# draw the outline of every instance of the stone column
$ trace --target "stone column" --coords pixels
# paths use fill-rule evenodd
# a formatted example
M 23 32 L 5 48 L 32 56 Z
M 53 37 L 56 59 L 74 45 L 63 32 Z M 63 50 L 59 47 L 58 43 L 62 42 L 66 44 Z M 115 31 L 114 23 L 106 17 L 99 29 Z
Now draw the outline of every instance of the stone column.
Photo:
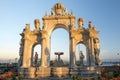
M 32 48 L 31 59 L 31 65 L 34 66 L 33 62 L 34 64 L 34 62 L 33 58 L 34 60 L 34 48 L 32 44 Z
M 88 66 L 91 66 L 91 50 L 90 46 L 91 48 L 90 38 L 88 41 L 87 54 L 88 54 L 87 57 Z
M 91 65 L 91 66 L 95 66 L 95 58 L 94 51 L 94 47 L 93 38 L 91 36 L 90 41 L 90 57 L 91 63 L 90 61 Z
M 87 64 L 89 67 L 90 63 L 90 58 L 89 47 L 89 43 L 86 47 L 86 56 Z
M 31 45 L 29 40 L 27 39 L 25 39 L 24 48 L 23 52 L 24 50 L 23 54 L 23 58 L 22 67 L 25 67 L 26 68 L 31 66 Z
M 49 66 L 50 54 L 50 48 L 49 43 L 50 45 L 49 40 L 49 38 L 43 37 L 42 40 L 41 47 L 42 51 L 41 58 L 42 59 L 41 64 L 42 67 L 46 67 Z
M 45 38 L 42 38 L 41 49 L 41 64 L 42 68 L 44 66 L 46 66 L 46 61 L 45 63 L 46 58 L 45 53 Z
M 47 65 L 48 66 L 50 66 L 50 39 L 51 38 L 47 37 L 46 42 L 46 55 L 47 59 L 46 57 Z
M 72 37 L 70 40 L 70 68 L 76 67 L 75 66 L 76 58 L 75 51 L 76 53 L 76 48 L 75 39 Z

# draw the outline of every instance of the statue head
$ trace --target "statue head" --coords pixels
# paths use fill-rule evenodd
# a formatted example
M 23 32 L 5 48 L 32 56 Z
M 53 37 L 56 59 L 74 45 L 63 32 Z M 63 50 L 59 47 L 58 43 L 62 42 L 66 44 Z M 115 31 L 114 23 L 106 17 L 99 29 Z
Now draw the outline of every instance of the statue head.
M 39 19 L 35 19 L 34 21 L 35 29 L 39 30 L 40 28 L 40 23 Z

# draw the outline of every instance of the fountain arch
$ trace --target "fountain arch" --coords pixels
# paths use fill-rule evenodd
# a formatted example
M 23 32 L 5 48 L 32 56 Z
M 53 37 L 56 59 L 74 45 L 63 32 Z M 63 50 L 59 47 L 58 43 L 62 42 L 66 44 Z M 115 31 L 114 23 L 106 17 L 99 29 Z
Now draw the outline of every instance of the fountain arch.
M 19 70 L 19 75 L 26 75 L 25 77 L 29 78 L 42 77 L 47 77 L 51 76 L 51 72 L 55 76 L 61 77 L 62 76 L 68 76 L 68 74 L 73 75 L 74 71 L 76 71 L 76 46 L 78 43 L 82 43 L 85 44 L 86 48 L 87 58 L 87 67 L 89 68 L 85 68 L 86 72 L 86 75 L 89 75 L 88 70 L 88 69 L 90 70 L 92 66 L 92 70 L 96 70 L 96 66 L 99 66 L 101 62 L 99 58 L 100 49 L 99 44 L 100 43 L 99 40 L 98 36 L 99 30 L 98 32 L 94 26 L 93 26 L 91 21 L 88 22 L 88 27 L 87 29 L 83 27 L 84 21 L 84 19 L 83 18 L 79 18 L 77 28 L 75 24 L 76 18 L 72 13 L 68 13 L 66 8 L 60 3 L 56 3 L 52 9 L 51 8 L 51 13 L 50 15 L 46 15 L 42 17 L 43 22 L 42 29 L 40 27 L 40 23 L 39 19 L 35 19 L 34 24 L 35 24 L 35 28 L 34 30 L 30 30 L 30 24 L 26 24 L 26 26 L 22 33 L 20 35 L 22 36 L 20 44 L 20 48 L 19 55 L 20 53 L 19 65 L 20 63 Z M 50 54 L 51 49 L 50 44 L 51 33 L 56 29 L 60 27 L 63 28 L 68 32 L 69 36 L 69 48 L 70 60 L 69 67 L 65 68 L 61 68 L 55 69 L 57 71 L 52 71 L 52 69 L 50 66 Z M 31 65 L 31 60 L 33 53 L 32 55 L 32 50 L 35 44 L 37 44 L 38 42 L 41 46 L 41 65 L 39 68 L 39 69 Z M 74 73 L 78 73 L 82 74 L 83 73 L 77 72 Z M 66 71 L 63 73 L 61 72 Z M 78 69 L 77 71 L 79 71 Z M 73 74 L 72 72 L 73 70 Z M 95 72 L 94 74 L 96 74 Z

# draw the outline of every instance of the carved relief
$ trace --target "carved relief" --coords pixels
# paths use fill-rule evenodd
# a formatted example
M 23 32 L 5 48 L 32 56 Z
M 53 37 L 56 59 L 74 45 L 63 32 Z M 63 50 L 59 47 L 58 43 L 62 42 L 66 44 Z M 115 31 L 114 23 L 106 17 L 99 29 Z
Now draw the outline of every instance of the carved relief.
M 63 8 L 65 7 L 60 3 L 56 3 L 58 4 L 55 4 L 53 8 L 51 10 L 51 15 L 67 15 L 68 13 L 67 12 L 67 8 Z

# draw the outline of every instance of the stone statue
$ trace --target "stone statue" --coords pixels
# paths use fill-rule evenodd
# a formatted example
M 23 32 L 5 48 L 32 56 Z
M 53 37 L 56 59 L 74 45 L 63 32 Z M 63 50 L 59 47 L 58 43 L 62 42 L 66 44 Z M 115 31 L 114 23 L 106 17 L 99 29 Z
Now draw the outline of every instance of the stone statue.
M 88 23 L 88 27 L 91 28 L 92 28 L 92 22 L 90 20 Z
M 38 55 L 36 51 L 35 54 L 35 66 L 37 67 Z
M 64 8 L 64 13 L 65 15 L 68 14 L 67 8 Z
M 52 7 L 51 11 L 51 15 L 54 15 L 54 9 Z
M 39 19 L 35 19 L 34 22 L 35 28 L 36 30 L 40 30 L 40 23 Z
M 94 42 L 95 42 L 94 46 L 96 47 L 94 48 L 95 54 L 95 61 L 96 65 L 100 65 L 101 63 L 101 61 L 99 57 L 100 49 L 99 39 L 95 39 Z
M 84 56 L 82 51 L 81 50 L 79 54 L 80 60 L 80 65 L 83 65 L 83 62 Z
M 25 31 L 29 31 L 30 29 L 30 24 L 26 24 L 26 26 Z
M 83 18 L 79 18 L 78 21 L 78 25 L 79 29 L 83 29 L 82 28 L 84 24 L 84 22 Z

